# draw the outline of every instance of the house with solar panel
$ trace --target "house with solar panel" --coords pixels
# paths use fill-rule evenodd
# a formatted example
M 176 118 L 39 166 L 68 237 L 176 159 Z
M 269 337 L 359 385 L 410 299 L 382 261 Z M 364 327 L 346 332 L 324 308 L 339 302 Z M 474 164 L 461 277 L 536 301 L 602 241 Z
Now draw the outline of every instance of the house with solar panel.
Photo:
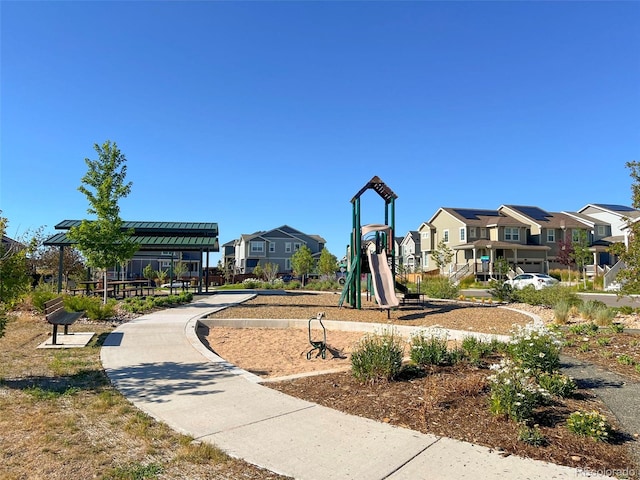
M 640 220 L 640 211 L 620 205 L 590 204 L 576 212 L 548 212 L 536 206 L 504 205 L 495 210 L 460 208 L 440 208 L 428 222 L 424 222 L 418 229 L 421 238 L 423 271 L 436 269 L 431 256 L 442 240 L 455 254 L 450 265 L 444 271 L 456 280 L 474 273 L 478 279 L 490 278 L 493 274 L 494 261 L 502 257 L 509 263 L 512 273 L 548 273 L 549 269 L 561 268 L 559 261 L 559 250 L 564 242 L 576 242 L 584 231 L 593 257 L 593 263 L 587 267 L 587 275 L 609 275 L 618 260 L 608 250 L 612 244 L 623 241 L 628 219 L 635 221 Z
M 445 272 L 457 280 L 472 273 L 480 279 L 489 279 L 493 274 L 493 265 L 498 258 L 504 258 L 514 271 L 527 265 L 528 271 L 545 272 L 549 246 L 527 243 L 527 223 L 498 210 L 459 208 L 451 208 L 441 207 L 426 223 L 431 227 L 422 229 L 423 234 L 429 232 L 431 239 L 427 244 L 429 250 L 423 250 L 423 258 L 429 259 L 441 241 L 454 252 L 452 263 L 445 267 Z M 435 267 L 432 258 L 427 266 Z
M 314 258 L 319 259 L 320 255 L 326 244 L 326 240 L 317 234 L 307 234 L 289 226 L 285 225 L 266 231 L 260 231 L 250 234 L 243 234 L 237 239 L 233 241 L 233 263 L 237 273 L 245 274 L 252 273 L 254 268 L 259 264 L 263 265 L 269 263 L 278 265 L 278 273 L 292 273 L 291 257 L 305 244 L 310 250 Z M 225 252 L 225 261 L 232 253 L 228 248 Z

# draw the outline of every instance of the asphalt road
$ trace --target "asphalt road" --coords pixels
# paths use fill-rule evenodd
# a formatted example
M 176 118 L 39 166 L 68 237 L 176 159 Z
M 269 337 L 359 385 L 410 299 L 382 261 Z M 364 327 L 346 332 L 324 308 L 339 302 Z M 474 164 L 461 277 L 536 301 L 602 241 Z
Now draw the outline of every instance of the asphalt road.
M 615 294 L 593 293 L 578 293 L 578 296 L 584 300 L 597 300 L 601 301 L 607 305 L 612 307 L 629 306 L 636 308 L 640 308 L 640 297 L 639 295 L 619 297 Z M 479 289 L 461 289 L 461 294 L 470 297 L 491 297 L 487 290 Z

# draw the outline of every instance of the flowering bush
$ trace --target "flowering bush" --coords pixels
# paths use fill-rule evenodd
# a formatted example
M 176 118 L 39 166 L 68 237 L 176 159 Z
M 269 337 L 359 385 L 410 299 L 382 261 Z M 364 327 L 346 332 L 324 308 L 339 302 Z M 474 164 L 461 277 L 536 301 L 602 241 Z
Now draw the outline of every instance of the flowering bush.
M 573 394 L 577 387 L 573 379 L 563 374 L 556 372 L 552 373 L 542 372 L 537 377 L 538 384 L 543 388 L 553 395 L 564 398 L 568 397 Z
M 578 435 L 590 437 L 597 441 L 607 441 L 611 432 L 611 428 L 606 418 L 601 414 L 595 411 L 589 412 L 576 411 L 570 415 L 567 421 L 567 426 L 570 431 Z
M 488 377 L 490 384 L 490 409 L 493 414 L 506 416 L 517 422 L 525 422 L 531 420 L 535 408 L 543 403 L 549 397 L 549 393 L 537 384 L 531 370 L 523 367 L 508 359 L 503 359 L 500 364 L 496 364 L 491 367 L 496 373 Z
M 255 288 L 259 288 L 262 283 L 262 281 L 256 278 L 248 278 L 242 281 L 242 283 L 244 288 L 254 289 Z
M 509 348 L 510 355 L 514 362 L 523 368 L 538 372 L 543 372 L 552 373 L 558 369 L 560 365 L 559 357 L 562 343 L 556 334 L 543 327 L 536 327 L 529 325 L 524 327 L 520 327 L 513 333 Z
M 360 341 L 354 350 L 351 355 L 352 373 L 356 379 L 373 383 L 377 381 L 390 381 L 400 373 L 404 351 L 404 340 L 393 331 L 384 331 L 380 334 L 368 334 Z

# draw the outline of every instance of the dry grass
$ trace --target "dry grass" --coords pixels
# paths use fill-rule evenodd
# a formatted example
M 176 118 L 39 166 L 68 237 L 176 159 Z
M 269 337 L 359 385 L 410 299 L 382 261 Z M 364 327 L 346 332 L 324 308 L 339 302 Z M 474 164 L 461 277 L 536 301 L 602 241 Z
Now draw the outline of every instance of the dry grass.
M 179 434 L 136 409 L 111 386 L 100 364 L 99 352 L 102 341 L 113 326 L 107 323 L 87 325 L 76 324 L 71 331 L 92 330 L 98 334 L 86 348 L 65 350 L 35 349 L 50 335 L 50 327 L 41 316 L 23 312 L 11 319 L 4 337 L 0 339 L 0 454 L 2 480 L 32 479 L 63 480 L 82 478 L 128 479 L 134 478 L 183 479 L 268 479 L 285 478 L 229 457 L 211 445 L 195 442 L 189 437 Z

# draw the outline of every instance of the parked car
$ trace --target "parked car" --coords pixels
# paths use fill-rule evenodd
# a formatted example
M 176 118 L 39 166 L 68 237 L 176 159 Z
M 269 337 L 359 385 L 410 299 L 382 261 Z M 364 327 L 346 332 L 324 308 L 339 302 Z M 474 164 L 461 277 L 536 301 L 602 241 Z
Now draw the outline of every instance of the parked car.
M 190 285 L 190 281 L 184 280 L 174 280 L 174 281 L 170 283 L 166 283 L 161 285 L 162 288 L 182 288 L 187 287 Z
M 510 285 L 513 289 L 517 289 L 519 290 L 531 285 L 537 290 L 557 284 L 558 280 L 546 274 L 532 273 L 523 273 L 507 281 L 504 283 Z

